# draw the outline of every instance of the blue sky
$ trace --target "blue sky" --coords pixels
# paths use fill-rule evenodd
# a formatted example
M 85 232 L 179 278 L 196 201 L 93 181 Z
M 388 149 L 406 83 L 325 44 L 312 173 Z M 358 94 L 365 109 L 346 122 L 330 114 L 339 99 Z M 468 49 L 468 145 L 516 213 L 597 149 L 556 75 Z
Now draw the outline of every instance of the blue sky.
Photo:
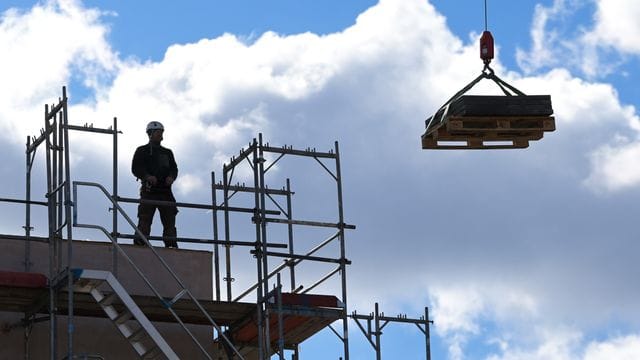
M 637 1 L 571 0 L 489 0 L 489 25 L 499 50 L 492 66 L 500 76 L 528 94 L 551 94 L 558 128 L 525 150 L 436 152 L 419 149 L 425 118 L 482 70 L 476 40 L 484 28 L 483 1 L 417 0 L 349 1 L 180 1 L 57 1 L 3 1 L 0 23 L 0 53 L 4 54 L 0 74 L 0 129 L 6 161 L 0 167 L 4 185 L 2 197 L 24 197 L 22 179 L 12 175 L 23 166 L 24 138 L 40 131 L 42 105 L 58 98 L 61 85 L 69 85 L 71 122 L 108 127 L 113 116 L 119 116 L 122 135 L 119 183 L 122 193 L 135 196 L 136 184 L 128 173 L 128 154 L 144 140 L 143 127 L 152 118 L 166 124 L 165 144 L 175 151 L 181 171 L 175 194 L 183 201 L 208 203 L 208 176 L 261 131 L 270 143 L 329 149 L 337 139 L 342 153 L 346 219 L 359 228 L 347 234 L 349 259 L 349 309 L 368 314 L 376 301 L 386 313 L 419 317 L 427 305 L 436 323 L 432 329 L 433 359 L 527 360 L 532 359 L 640 359 L 640 317 L 637 255 L 640 251 L 637 217 L 640 194 L 640 122 L 637 111 L 640 44 L 640 5 Z M 74 178 L 109 183 L 109 141 L 77 137 L 73 143 Z M 292 174 L 302 216 L 314 217 L 329 197 L 304 165 L 284 163 L 276 169 L 274 182 Z M 423 359 L 422 341 L 416 329 L 390 324 L 382 337 L 384 358 Z M 302 344 L 302 359 L 337 359 L 342 348 L 328 331 Z M 199 238 L 211 219 L 205 214 L 183 212 L 178 218 L 178 233 Z M 350 328 L 353 359 L 371 359 L 374 355 L 353 323 Z M 19 233 L 22 219 L 2 206 L 1 233 Z M 254 274 L 238 269 L 238 288 Z M 483 83 L 475 93 L 496 93 L 496 89 Z M 103 208 L 95 204 L 94 221 L 100 221 Z

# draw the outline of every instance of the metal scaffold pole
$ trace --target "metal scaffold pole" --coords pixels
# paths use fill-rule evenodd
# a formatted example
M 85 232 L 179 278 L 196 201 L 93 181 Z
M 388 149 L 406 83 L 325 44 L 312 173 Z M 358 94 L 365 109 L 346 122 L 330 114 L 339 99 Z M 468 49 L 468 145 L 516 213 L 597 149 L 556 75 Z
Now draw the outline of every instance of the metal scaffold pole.
M 112 162 L 112 174 L 113 176 L 112 181 L 113 191 L 112 196 L 117 202 L 118 196 L 118 124 L 117 117 L 113 117 L 113 146 L 112 153 L 113 157 Z M 112 245 L 112 272 L 117 279 L 118 275 L 118 256 L 116 248 Z M 113 236 L 117 238 L 118 230 L 118 216 L 117 212 L 114 207 L 112 210 L 112 230 Z
M 431 321 L 429 319 L 429 312 L 428 307 L 425 307 L 425 313 L 424 317 L 425 323 L 425 327 L 424 331 L 425 337 L 425 342 L 426 360 L 431 360 L 431 354 L 430 333 L 430 325 Z
M 293 219 L 292 208 L 292 195 L 290 181 L 288 177 L 286 180 L 286 188 L 287 214 L 287 218 L 290 222 L 288 226 L 288 234 L 289 254 L 294 255 L 293 229 L 293 225 L 291 222 Z M 290 273 L 290 288 L 292 292 L 296 290 L 295 267 L 295 263 L 291 261 L 286 263 L 289 267 Z
M 63 98 L 61 101 L 63 105 L 61 109 L 58 113 L 58 122 L 55 124 L 56 128 L 53 134 L 53 143 L 56 145 L 53 153 L 53 159 L 54 168 L 58 168 L 54 172 L 54 183 L 56 186 L 55 198 L 57 219 L 56 228 L 56 238 L 59 243 L 58 250 L 58 258 L 57 271 L 61 272 L 63 268 L 63 235 L 65 208 L 65 176 L 65 168 L 64 170 L 66 156 L 64 156 L 66 149 L 64 145 L 64 116 L 66 109 L 66 92 L 63 86 Z
M 258 283 L 256 305 L 257 326 L 258 356 L 259 360 L 265 360 L 265 349 L 263 304 L 264 296 L 263 289 L 262 257 L 265 256 L 261 244 L 261 223 L 263 219 L 260 209 L 261 204 L 260 199 L 260 176 L 258 166 L 259 159 L 258 156 L 258 145 L 255 138 L 253 141 L 254 147 L 252 154 L 252 158 L 254 181 L 254 195 L 255 211 L 254 216 L 256 240 L 255 251 Z
M 230 222 L 228 206 L 229 206 L 229 189 L 228 191 L 229 180 L 228 169 L 225 164 L 223 167 L 223 183 L 224 187 L 223 194 L 224 202 L 223 202 L 225 210 L 224 211 L 225 239 L 228 243 L 230 240 Z M 223 279 L 226 283 L 226 295 L 227 301 L 232 301 L 232 291 L 231 284 L 232 280 L 231 269 L 231 262 L 230 245 L 226 243 L 225 248 L 225 276 Z
M 221 298 L 220 294 L 221 290 L 220 283 L 220 270 L 219 249 L 219 245 L 217 241 L 219 241 L 218 234 L 218 228 L 217 205 L 216 191 L 215 182 L 215 172 L 211 171 L 211 193 L 213 209 L 212 210 L 213 238 L 216 243 L 213 245 L 214 253 L 214 270 L 215 292 L 215 299 L 219 302 Z
M 257 166 L 259 177 L 259 197 L 260 225 L 260 237 L 259 241 L 260 247 L 262 269 L 261 274 L 263 277 L 263 299 L 259 302 L 264 304 L 265 314 L 262 315 L 265 317 L 264 325 L 265 349 L 267 354 L 271 354 L 270 333 L 269 310 L 267 306 L 265 298 L 269 292 L 268 262 L 268 258 L 267 254 L 268 250 L 266 246 L 267 241 L 266 216 L 266 201 L 265 194 L 266 190 L 265 179 L 265 171 L 264 164 L 265 160 L 264 155 L 262 134 L 259 134 L 259 142 L 257 150 L 258 151 Z
M 374 312 L 367 315 L 358 314 L 354 311 L 349 317 L 353 320 L 374 350 L 376 355 L 377 360 L 382 360 L 381 340 L 383 328 L 390 323 L 404 323 L 416 325 L 425 337 L 425 348 L 426 360 L 431 360 L 430 341 L 430 333 L 429 325 L 434 322 L 429 319 L 428 309 L 426 306 L 424 315 L 418 319 L 409 318 L 405 315 L 401 314 L 395 317 L 388 317 L 379 311 L 379 305 L 376 301 Z M 366 328 L 361 324 L 360 320 L 365 320 L 367 324 Z M 373 321 L 373 330 L 372 328 Z
M 64 161 L 64 198 L 65 218 L 64 220 L 67 232 L 67 244 L 68 248 L 67 257 L 67 268 L 69 271 L 72 267 L 73 255 L 73 242 L 71 218 L 72 211 L 71 184 L 70 162 L 68 118 L 66 88 L 63 87 L 63 111 L 62 115 L 63 119 L 62 128 Z M 67 357 L 73 360 L 74 318 L 74 305 L 73 277 L 70 272 L 67 272 L 68 306 L 68 350 Z
M 45 104 L 45 125 L 44 129 L 46 166 L 47 178 L 47 201 L 49 254 L 49 279 L 54 279 L 57 274 L 55 270 L 55 243 L 54 238 L 55 216 L 54 212 L 55 208 L 54 200 L 52 192 L 53 187 L 51 173 L 51 146 L 49 136 L 51 129 L 49 122 L 49 106 Z M 49 282 L 49 309 L 50 331 L 50 340 L 49 344 L 50 354 L 50 360 L 57 360 L 57 344 L 56 329 L 57 325 L 55 299 L 55 290 L 53 282 Z
M 25 224 L 24 228 L 25 232 L 25 246 L 24 267 L 26 272 L 29 272 L 31 268 L 31 261 L 30 257 L 31 249 L 31 244 L 30 237 L 32 228 L 31 225 L 31 172 L 33 158 L 30 151 L 31 145 L 31 138 L 27 136 L 26 148 L 25 155 L 26 153 L 25 190 L 26 203 L 25 206 Z M 35 150 L 33 150 L 34 154 L 35 156 Z
M 376 356 L 376 360 L 381 360 L 381 334 L 382 336 L 380 322 L 379 304 L 376 302 L 374 306 L 374 325 L 375 331 L 373 335 L 375 336 L 375 344 Z
M 343 326 L 343 336 L 345 360 L 349 360 L 349 339 L 348 334 L 347 289 L 346 266 L 346 251 L 344 231 L 344 218 L 342 192 L 342 182 L 340 164 L 339 145 L 337 141 L 335 143 L 335 154 L 337 191 L 338 201 L 339 225 L 340 261 L 342 293 L 342 301 L 344 305 Z

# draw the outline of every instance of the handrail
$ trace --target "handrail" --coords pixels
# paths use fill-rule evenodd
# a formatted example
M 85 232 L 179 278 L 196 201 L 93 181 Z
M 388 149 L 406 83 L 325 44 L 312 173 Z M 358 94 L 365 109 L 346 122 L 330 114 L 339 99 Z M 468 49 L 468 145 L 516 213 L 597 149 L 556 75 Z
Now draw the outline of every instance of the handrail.
M 118 196 L 117 199 L 119 202 L 134 203 L 139 203 L 155 205 L 165 205 L 169 204 L 180 207 L 189 208 L 203 209 L 210 210 L 225 210 L 237 212 L 251 213 L 255 213 L 256 210 L 252 208 L 232 207 L 217 206 L 198 204 L 175 202 L 164 201 L 158 200 L 138 199 L 122 197 Z M 267 210 L 266 213 L 273 215 L 281 215 L 280 211 L 272 210 Z
M 212 244 L 224 245 L 237 246 L 243 246 L 254 247 L 258 244 L 254 241 L 239 241 L 213 240 L 209 239 L 189 238 L 178 237 L 158 236 L 153 236 L 151 235 L 146 237 L 149 240 L 178 240 L 181 242 L 191 243 Z M 288 248 L 287 244 L 275 243 L 266 243 L 267 247 L 276 248 Z M 137 236 L 133 234 L 127 234 L 117 233 L 117 238 L 128 239 L 133 239 Z
M 162 265 L 171 275 L 184 291 L 188 295 L 211 324 L 239 358 L 244 360 L 244 358 L 229 339 L 224 333 L 221 328 L 210 316 L 191 292 L 173 271 L 170 267 L 149 242 L 145 235 L 139 230 L 135 224 L 118 203 L 117 203 L 103 186 L 97 183 L 78 181 L 73 181 L 73 224 L 75 227 L 95 229 L 102 231 L 134 269 L 147 285 L 162 302 L 168 305 L 167 308 L 204 354 L 211 360 L 210 356 L 182 321 L 172 308 L 144 275 L 138 267 L 106 229 L 98 225 L 80 224 L 77 221 L 78 204 L 77 199 L 77 186 L 95 187 L 101 190 L 114 207 L 125 219 L 149 248 Z
M 0 202 L 15 203 L 26 204 L 30 204 L 46 206 L 49 204 L 47 202 L 37 201 L 24 200 L 20 199 L 6 198 L 0 198 Z

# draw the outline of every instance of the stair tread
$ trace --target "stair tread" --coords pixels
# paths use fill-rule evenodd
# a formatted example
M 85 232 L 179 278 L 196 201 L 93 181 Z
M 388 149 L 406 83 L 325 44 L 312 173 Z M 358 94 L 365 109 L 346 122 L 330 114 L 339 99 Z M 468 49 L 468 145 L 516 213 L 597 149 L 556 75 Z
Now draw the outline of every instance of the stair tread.
M 153 346 L 153 347 L 143 354 L 141 356 L 142 359 L 151 359 L 155 358 L 162 353 L 162 352 L 158 346 Z
M 129 310 L 126 310 L 121 313 L 114 319 L 113 320 L 115 323 L 119 325 L 124 323 L 129 320 L 132 319 L 133 315 L 132 314 Z
M 105 305 L 110 305 L 112 304 L 114 300 L 119 299 L 118 294 L 114 292 L 104 296 L 100 301 L 98 301 L 99 304 L 104 306 Z
M 142 337 L 146 335 L 146 329 L 145 329 L 142 327 L 139 328 L 131 333 L 127 338 L 128 340 L 132 342 L 135 341 L 139 341 Z

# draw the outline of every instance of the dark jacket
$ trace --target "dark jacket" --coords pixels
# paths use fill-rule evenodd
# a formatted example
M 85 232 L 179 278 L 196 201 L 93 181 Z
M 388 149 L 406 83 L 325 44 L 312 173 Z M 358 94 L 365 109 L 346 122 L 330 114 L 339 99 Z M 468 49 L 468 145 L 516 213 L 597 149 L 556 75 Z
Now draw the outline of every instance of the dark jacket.
M 170 191 L 170 187 L 165 184 L 166 178 L 169 176 L 176 180 L 178 173 L 178 168 L 173 154 L 171 150 L 158 144 L 148 143 L 137 148 L 134 154 L 131 168 L 133 175 L 142 181 L 142 189 L 148 191 L 153 192 Z M 154 176 L 159 180 L 155 186 L 151 186 L 145 182 L 146 177 L 151 175 Z

